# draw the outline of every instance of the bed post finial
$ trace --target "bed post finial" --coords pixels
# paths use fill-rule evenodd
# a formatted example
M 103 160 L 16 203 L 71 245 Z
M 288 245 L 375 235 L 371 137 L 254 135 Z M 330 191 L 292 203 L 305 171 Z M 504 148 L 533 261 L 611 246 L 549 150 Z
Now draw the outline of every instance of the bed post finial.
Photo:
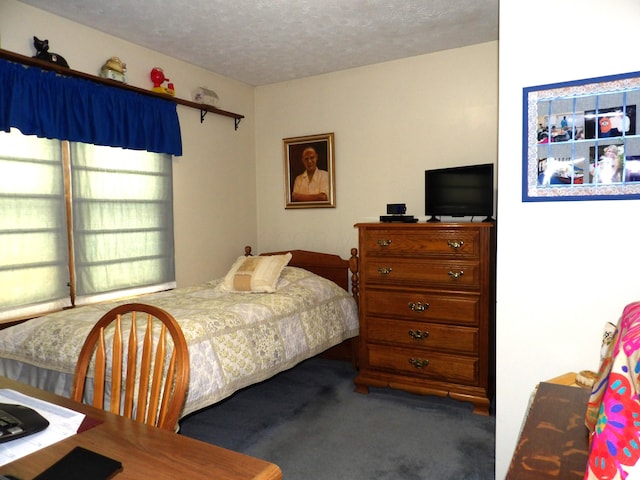
M 245 246 L 244 249 L 245 253 L 243 254 L 246 256 L 252 256 L 252 247 L 250 246 Z
M 351 248 L 351 256 L 349 260 L 349 269 L 352 273 L 351 280 L 351 285 L 352 295 L 357 302 L 359 301 L 359 263 L 358 252 L 357 248 Z

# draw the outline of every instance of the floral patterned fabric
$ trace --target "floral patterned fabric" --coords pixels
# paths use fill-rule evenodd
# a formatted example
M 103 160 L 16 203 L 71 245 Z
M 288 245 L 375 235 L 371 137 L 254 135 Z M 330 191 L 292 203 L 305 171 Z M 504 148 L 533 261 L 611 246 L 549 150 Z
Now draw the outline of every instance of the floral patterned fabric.
M 300 268 L 284 267 L 276 293 L 236 293 L 223 291 L 219 286 L 221 279 L 200 285 L 150 295 L 135 300 L 160 307 L 172 314 L 181 325 L 189 347 L 190 359 L 190 379 L 187 397 L 182 416 L 217 402 L 246 386 L 266 379 L 358 334 L 358 318 L 356 302 L 346 291 L 332 282 Z M 128 302 L 122 301 L 82 307 L 45 316 L 0 331 L 0 374 L 68 397 L 79 352 L 88 332 L 101 316 L 116 305 Z
M 613 480 L 638 478 L 640 465 L 636 466 L 640 456 L 640 301 L 626 306 L 617 326 L 617 332 L 609 350 L 602 359 L 598 379 L 594 385 L 587 410 L 586 425 L 592 433 L 588 465 L 584 478 L 588 480 Z

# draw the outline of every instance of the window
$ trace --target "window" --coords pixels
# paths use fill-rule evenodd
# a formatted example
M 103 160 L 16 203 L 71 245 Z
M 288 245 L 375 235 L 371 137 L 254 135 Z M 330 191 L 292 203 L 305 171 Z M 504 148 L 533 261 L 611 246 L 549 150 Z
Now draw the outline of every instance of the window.
M 9 133 L 0 132 L 0 320 L 31 316 L 65 307 L 175 287 L 173 229 L 171 155 L 42 139 L 13 130 Z

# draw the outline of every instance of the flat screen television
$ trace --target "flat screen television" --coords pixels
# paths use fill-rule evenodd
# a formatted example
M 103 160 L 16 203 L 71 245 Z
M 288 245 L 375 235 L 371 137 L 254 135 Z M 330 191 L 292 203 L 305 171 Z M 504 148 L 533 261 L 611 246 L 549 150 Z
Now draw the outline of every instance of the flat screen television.
M 474 165 L 427 170 L 425 172 L 425 214 L 432 217 L 427 221 L 438 221 L 437 217 L 445 216 L 458 217 L 474 217 L 479 216 L 486 217 L 484 221 L 491 221 L 493 216 L 494 194 L 494 164 L 489 164 Z

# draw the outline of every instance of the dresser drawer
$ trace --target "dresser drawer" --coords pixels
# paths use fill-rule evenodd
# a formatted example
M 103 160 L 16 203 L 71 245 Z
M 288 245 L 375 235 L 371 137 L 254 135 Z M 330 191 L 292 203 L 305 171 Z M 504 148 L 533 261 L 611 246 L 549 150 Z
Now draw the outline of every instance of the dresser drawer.
M 475 355 L 478 353 L 478 328 L 442 325 L 430 323 L 385 319 L 373 317 L 369 317 L 366 322 L 367 328 L 367 340 L 373 343 L 388 344 L 397 344 L 397 346 L 404 346 L 414 349 L 423 348 L 445 352 Z
M 382 259 L 370 258 L 361 267 L 362 282 L 366 284 L 388 285 L 406 285 L 427 286 L 452 289 L 479 290 L 480 286 L 480 266 L 478 262 L 473 262 L 438 260 L 420 260 L 393 258 Z
M 364 232 L 363 244 L 359 247 L 368 255 L 379 256 L 419 256 L 461 258 L 478 258 L 480 249 L 479 234 L 478 230 L 458 231 L 454 229 L 434 230 L 425 232 L 419 231 L 400 231 L 392 229 L 375 229 Z
M 361 308 L 365 314 L 413 320 L 418 320 L 468 325 L 478 325 L 480 312 L 480 297 L 476 295 L 448 294 L 439 292 L 419 291 L 394 291 L 372 288 L 368 288 L 365 296 L 361 298 Z
M 394 371 L 400 373 L 427 378 L 435 380 L 474 385 L 478 385 L 478 358 L 472 357 L 450 355 L 427 351 L 370 344 L 368 347 L 369 367 Z

